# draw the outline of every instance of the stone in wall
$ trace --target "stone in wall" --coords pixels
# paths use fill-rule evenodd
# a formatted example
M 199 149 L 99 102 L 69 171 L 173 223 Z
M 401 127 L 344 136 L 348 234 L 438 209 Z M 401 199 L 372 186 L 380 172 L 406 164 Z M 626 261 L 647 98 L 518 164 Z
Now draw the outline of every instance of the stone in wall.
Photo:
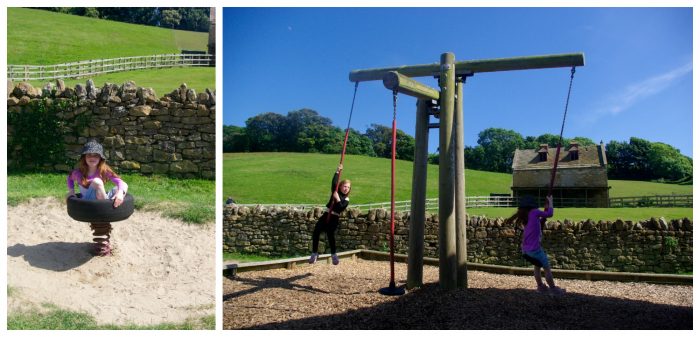
M 140 88 L 132 80 L 120 85 L 106 83 L 99 89 L 90 78 L 84 86 L 66 87 L 62 80 L 47 84 L 44 91 L 25 82 L 14 84 L 8 81 L 8 112 L 19 112 L 29 108 L 32 101 L 55 96 L 55 100 L 72 104 L 73 109 L 59 116 L 66 121 L 66 135 L 63 139 L 66 151 L 65 156 L 68 162 L 74 162 L 79 156 L 83 145 L 90 136 L 103 143 L 110 164 L 123 172 L 138 172 L 146 174 L 164 174 L 179 177 L 194 177 L 211 179 L 215 177 L 216 108 L 213 91 L 207 89 L 200 95 L 183 84 L 168 95 L 158 98 L 152 88 Z M 66 165 L 55 165 L 54 170 L 67 171 Z M 8 130 L 12 130 L 12 126 L 8 124 Z
M 663 220 L 659 218 L 645 221 L 550 221 L 545 224 L 543 243 L 553 267 L 560 269 L 595 270 L 637 272 L 676 273 L 680 271 L 692 271 L 692 220 L 686 219 Z M 324 210 L 320 208 L 305 209 L 249 207 L 228 204 L 224 209 L 224 250 L 232 252 L 244 252 L 265 255 L 286 255 L 307 254 L 310 250 L 312 229 Z M 522 228 L 504 223 L 503 219 L 491 219 L 484 217 L 468 217 L 466 228 L 468 244 L 467 253 L 469 262 L 529 267 L 528 263 L 522 259 L 520 252 Z M 372 210 L 364 213 L 357 210 L 350 209 L 342 214 L 337 239 L 339 250 L 363 249 L 386 250 L 390 223 L 386 218 L 391 214 L 384 210 Z M 437 215 L 427 215 L 425 221 L 425 257 L 437 257 L 438 226 Z M 406 254 L 410 214 L 406 212 L 397 212 L 396 231 L 396 252 Z M 324 239 L 322 235 L 320 248 L 325 250 Z

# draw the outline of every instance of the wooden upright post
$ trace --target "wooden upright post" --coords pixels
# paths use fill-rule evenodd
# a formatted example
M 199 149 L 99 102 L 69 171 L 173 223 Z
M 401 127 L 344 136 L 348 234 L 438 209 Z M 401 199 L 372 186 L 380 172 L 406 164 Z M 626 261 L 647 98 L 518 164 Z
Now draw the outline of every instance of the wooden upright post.
M 440 261 L 439 279 L 441 289 L 453 289 L 467 286 L 466 245 L 466 216 L 464 199 L 463 126 L 463 108 L 462 83 L 456 85 L 456 76 L 468 76 L 476 73 L 578 66 L 585 65 L 583 53 L 532 56 L 466 61 L 455 61 L 454 53 L 441 54 L 441 63 L 356 70 L 350 72 L 349 79 L 353 82 L 383 80 L 387 88 L 418 98 L 416 126 L 416 150 L 414 162 L 414 170 L 410 233 L 407 288 L 420 286 L 422 282 L 422 267 L 425 203 L 425 179 L 423 175 L 427 170 L 427 111 L 430 99 L 435 99 L 436 91 L 410 78 L 425 76 L 439 76 L 440 82 L 439 101 L 440 105 L 439 232 L 438 249 Z M 421 100 L 426 106 L 421 108 Z M 455 110 L 458 117 L 455 121 Z M 454 99 L 456 90 L 458 97 Z M 424 136 L 425 144 L 421 143 Z
M 456 265 L 455 219 L 454 152 L 454 135 L 453 122 L 454 114 L 455 72 L 454 61 L 455 57 L 453 53 L 445 53 L 441 55 L 440 76 L 440 138 L 439 142 L 440 152 L 439 159 L 440 163 L 439 172 L 439 240 L 438 246 L 439 254 L 439 284 L 442 289 L 455 289 L 457 284 Z
M 457 79 L 456 90 L 455 113 L 454 121 L 455 135 L 455 194 L 456 226 L 456 249 L 457 271 L 457 287 L 467 287 L 467 250 L 466 227 L 465 194 L 465 181 L 464 172 L 465 168 L 464 159 L 463 112 L 463 85 L 465 77 L 461 76 Z
M 409 289 L 422 286 L 423 274 L 424 238 L 425 216 L 425 205 L 427 182 L 428 148 L 429 128 L 429 115 L 430 101 L 418 99 L 416 111 L 415 142 L 411 204 L 411 209 L 410 218 L 407 281 L 406 287 Z

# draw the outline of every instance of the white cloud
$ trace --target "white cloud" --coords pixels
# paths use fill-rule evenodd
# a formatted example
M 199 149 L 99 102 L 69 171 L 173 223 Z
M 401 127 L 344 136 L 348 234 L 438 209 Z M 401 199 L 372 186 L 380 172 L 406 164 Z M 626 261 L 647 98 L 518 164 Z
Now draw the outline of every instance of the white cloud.
M 629 85 L 621 91 L 613 94 L 607 98 L 602 108 L 596 110 L 593 114 L 589 116 L 589 122 L 594 122 L 603 117 L 610 115 L 615 116 L 628 109 L 635 104 L 647 97 L 652 96 L 664 90 L 680 78 L 692 72 L 692 61 L 680 67 L 667 72 L 644 80 L 640 82 Z

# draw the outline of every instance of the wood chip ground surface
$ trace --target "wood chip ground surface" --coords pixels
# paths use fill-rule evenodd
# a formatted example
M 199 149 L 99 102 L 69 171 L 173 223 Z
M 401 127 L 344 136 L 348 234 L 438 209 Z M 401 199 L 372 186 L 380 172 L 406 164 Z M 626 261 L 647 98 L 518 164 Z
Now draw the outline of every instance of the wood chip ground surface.
M 230 279 L 224 278 L 224 329 L 462 329 L 466 330 L 493 329 L 693 329 L 692 286 L 664 285 L 600 281 L 556 280 L 557 284 L 568 291 L 561 297 L 534 291 L 534 277 L 493 274 L 475 271 L 469 271 L 468 289 L 441 291 L 438 285 L 438 267 L 424 266 L 424 288 L 408 291 L 404 296 L 390 297 L 379 294 L 378 289 L 389 286 L 389 262 L 343 259 L 338 267 L 320 261 L 313 265 L 304 264 L 292 269 L 281 269 L 241 273 Z M 406 264 L 395 264 L 397 285 L 405 284 Z

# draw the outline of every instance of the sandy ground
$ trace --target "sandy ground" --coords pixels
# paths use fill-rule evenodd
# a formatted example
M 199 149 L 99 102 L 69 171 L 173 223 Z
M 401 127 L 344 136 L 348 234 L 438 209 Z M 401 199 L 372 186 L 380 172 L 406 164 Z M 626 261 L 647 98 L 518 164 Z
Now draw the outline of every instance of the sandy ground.
M 187 319 L 215 314 L 215 229 L 213 224 L 193 225 L 161 217 L 158 213 L 136 211 L 128 220 L 113 223 L 112 242 L 114 255 L 109 257 L 94 257 L 89 252 L 92 240 L 89 224 L 75 221 L 67 215 L 64 203 L 51 198 L 35 199 L 15 207 L 8 207 L 8 284 L 13 290 L 8 299 L 8 312 L 37 308 L 44 303 L 51 303 L 61 308 L 89 313 L 101 324 L 156 324 L 164 322 L 181 322 Z
M 389 285 L 389 262 L 342 259 L 338 266 L 321 263 L 303 265 L 294 269 L 281 269 L 240 273 L 232 279 L 224 279 L 223 291 L 224 329 L 462 329 L 466 330 L 497 329 L 685 329 L 693 329 L 692 286 L 679 286 L 601 281 L 555 280 L 567 293 L 562 296 L 540 293 L 534 290 L 534 277 L 493 274 L 475 271 L 469 271 L 468 289 L 441 291 L 438 285 L 438 267 L 424 266 L 424 287 L 398 297 L 379 295 L 378 290 Z M 397 285 L 405 284 L 406 264 L 396 263 Z

